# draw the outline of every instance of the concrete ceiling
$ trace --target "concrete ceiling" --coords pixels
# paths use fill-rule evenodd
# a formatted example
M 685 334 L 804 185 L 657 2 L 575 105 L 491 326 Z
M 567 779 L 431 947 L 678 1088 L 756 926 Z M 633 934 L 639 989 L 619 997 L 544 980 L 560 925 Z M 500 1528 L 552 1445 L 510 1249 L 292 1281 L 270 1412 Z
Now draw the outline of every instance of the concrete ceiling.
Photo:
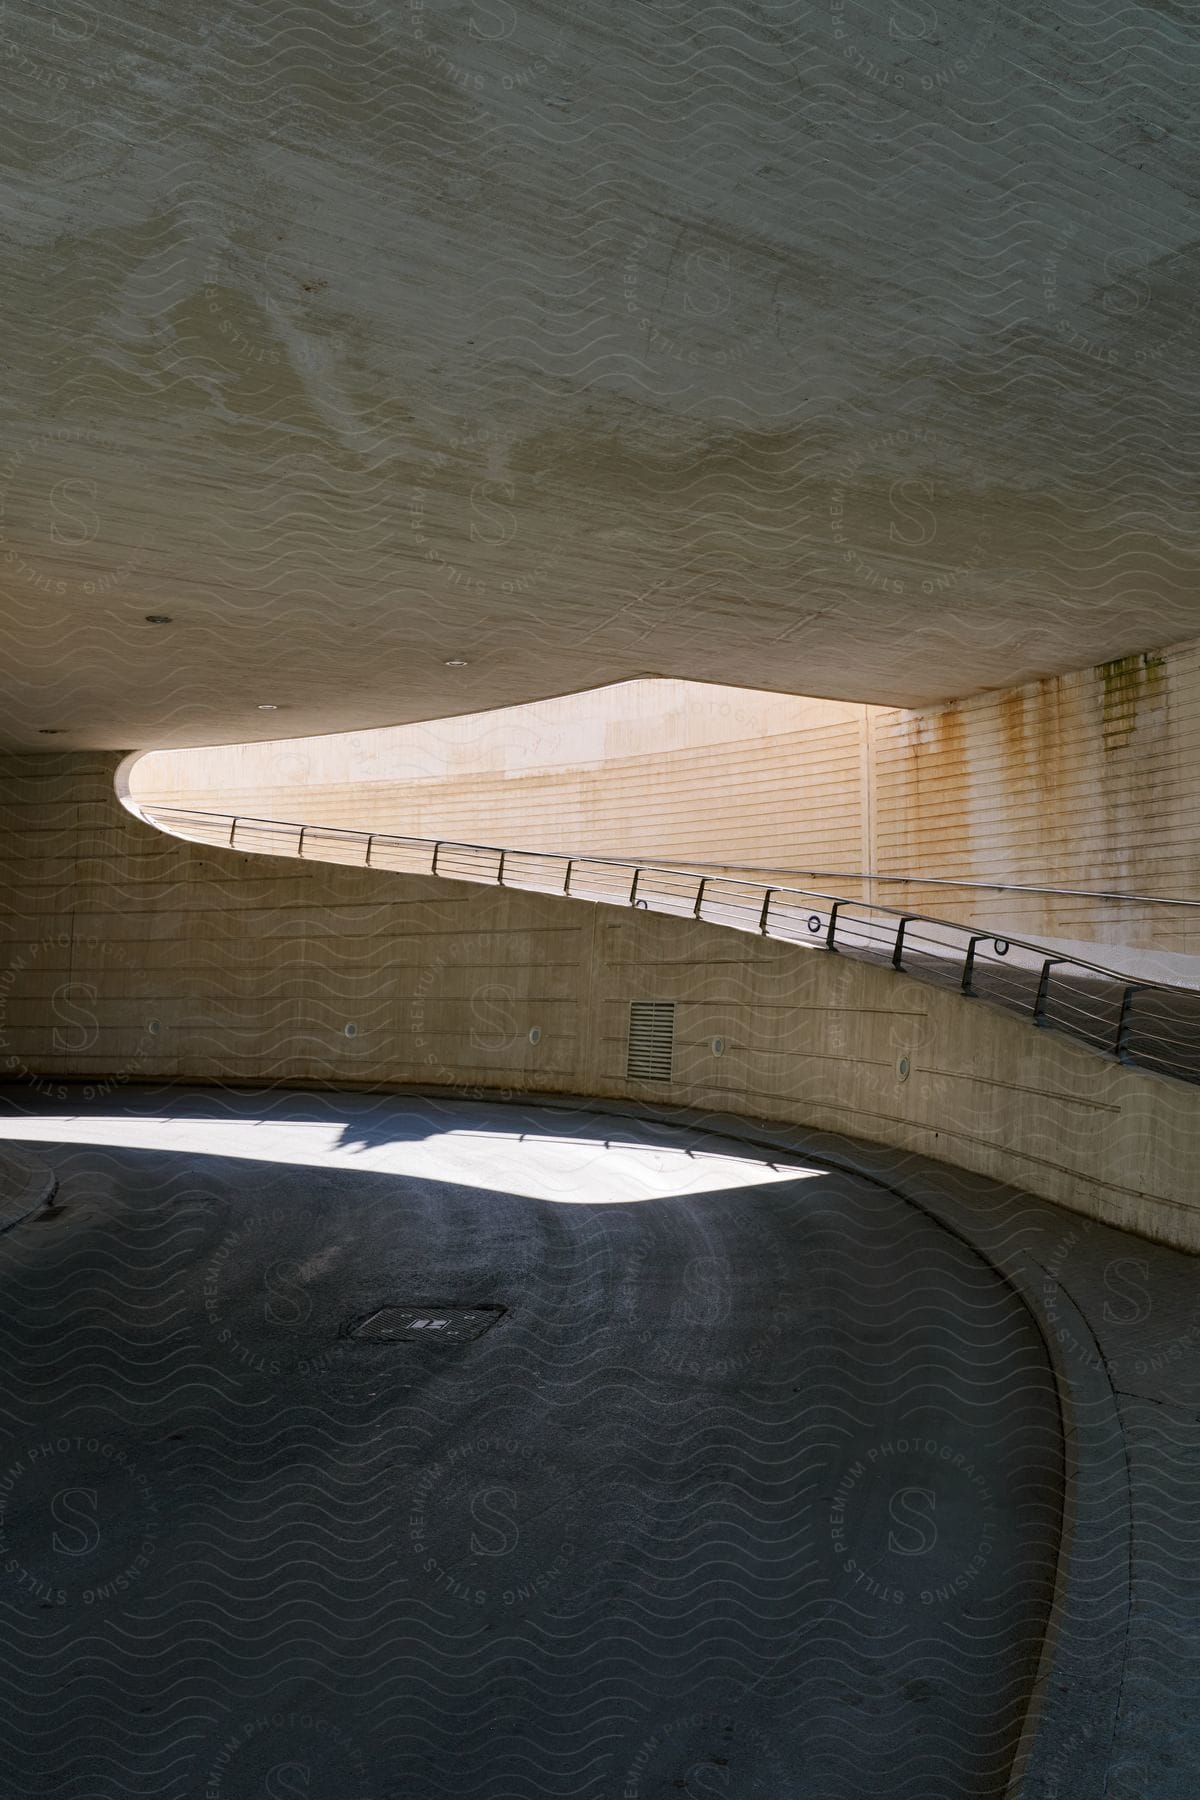
M 1193 234 L 1200 142 L 1190 127 L 1200 59 L 1195 11 L 1168 2 L 1085 12 L 1063 0 L 1022 13 L 995 0 L 783 3 L 532 0 L 239 0 L 234 4 L 59 0 L 0 27 L 5 236 L 0 584 L 5 614 L 3 735 L 10 745 L 132 747 L 286 737 L 476 711 L 649 673 L 909 706 L 1014 683 L 1196 635 L 1199 248 Z

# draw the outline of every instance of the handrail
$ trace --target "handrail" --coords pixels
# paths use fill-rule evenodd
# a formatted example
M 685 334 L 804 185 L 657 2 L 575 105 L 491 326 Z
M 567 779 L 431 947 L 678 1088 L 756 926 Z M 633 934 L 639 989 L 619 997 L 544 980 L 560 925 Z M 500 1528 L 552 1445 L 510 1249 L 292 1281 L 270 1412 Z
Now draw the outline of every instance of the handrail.
M 949 984 L 966 997 L 996 1001 L 1029 1017 L 1034 1025 L 1064 1031 L 1121 1060 L 1200 1083 L 1200 992 L 1181 983 L 1133 979 L 1130 974 L 1028 939 L 1009 937 L 959 922 L 820 890 L 787 887 L 636 860 L 510 848 L 167 806 L 139 808 L 147 823 L 190 823 L 197 829 L 219 829 L 225 845 L 246 849 L 246 831 L 297 832 L 294 855 L 305 857 L 305 843 L 327 837 L 365 846 L 371 867 L 387 869 L 379 859 L 384 846 L 419 852 L 429 858 L 428 870 L 402 870 L 546 892 L 514 872 L 514 864 L 551 864 L 566 871 L 554 891 L 564 896 L 670 913 L 674 901 L 697 919 L 885 963 L 926 980 Z M 716 890 L 735 890 L 752 898 L 746 924 L 712 916 L 721 899 Z M 1023 972 L 1005 961 L 1014 949 L 1029 953 L 1038 964 L 1036 993 L 1030 998 L 1010 979 Z M 585 893 L 586 871 L 611 869 L 633 874 L 617 893 Z M 809 937 L 788 937 L 781 915 L 789 905 L 809 908 L 804 927 Z M 654 877 L 691 884 L 687 893 L 647 894 Z M 466 872 L 446 866 L 458 854 L 491 859 L 483 869 Z M 855 928 L 894 931 L 891 942 L 856 941 Z M 978 985 L 985 971 L 1005 977 L 986 992 Z M 1147 995 L 1158 1001 L 1160 1016 L 1148 1023 Z M 957 951 L 962 965 L 949 972 L 941 966 Z M 1097 980 L 1117 986 L 1112 996 L 1096 992 Z M 950 938 L 923 936 L 919 928 L 932 928 Z M 1051 1018 L 1052 973 L 1058 1015 Z M 1185 1026 L 1185 1042 L 1175 1040 L 1179 1025 Z M 991 945 L 991 958 L 979 956 L 984 945 Z M 726 898 L 726 910 L 745 901 Z M 905 956 L 924 958 L 916 967 Z
M 233 825 L 258 825 L 301 832 L 316 832 L 364 841 L 370 836 L 373 842 L 430 848 L 435 858 L 443 851 L 467 851 L 499 857 L 502 847 L 459 840 L 412 837 L 348 828 L 263 818 L 252 815 L 235 815 Z M 815 890 L 782 887 L 771 883 L 769 889 L 773 895 L 834 901 L 840 906 L 864 908 L 896 919 L 939 926 L 956 933 L 970 929 L 960 921 L 954 921 Z M 551 851 L 520 851 L 509 848 L 507 854 L 532 859 L 628 869 L 644 874 L 659 874 L 691 878 L 695 869 L 626 859 Z M 1037 942 L 1009 936 L 1000 939 L 1009 945 L 1027 949 L 1123 982 L 1128 980 L 1128 973 L 1080 958 L 1066 957 Z M 232 815 L 205 811 L 174 808 L 150 807 L 143 809 L 147 819 L 164 812 L 177 812 L 186 817 L 214 819 L 229 823 Z M 704 876 L 704 881 L 768 891 L 768 884 L 743 882 L 732 876 Z M 1183 983 L 1151 982 L 1138 985 L 1195 993 Z M 981 935 L 991 940 L 993 934 L 987 931 Z
M 1140 894 L 1118 891 L 980 881 L 957 878 L 847 871 L 791 870 L 779 865 L 755 865 L 732 862 L 717 863 L 690 861 L 688 869 L 707 872 L 720 869 L 756 874 L 781 873 L 819 880 L 847 880 L 920 886 L 959 888 L 1004 893 L 1021 893 L 1053 897 L 1071 897 L 1115 902 L 1200 908 L 1200 899 Z

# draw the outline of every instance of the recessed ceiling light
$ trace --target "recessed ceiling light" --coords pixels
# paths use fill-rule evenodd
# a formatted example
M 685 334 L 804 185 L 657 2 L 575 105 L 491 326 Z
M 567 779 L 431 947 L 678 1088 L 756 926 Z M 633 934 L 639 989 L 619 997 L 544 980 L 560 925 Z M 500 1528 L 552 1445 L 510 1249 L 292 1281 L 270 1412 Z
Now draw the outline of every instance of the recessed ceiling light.
M 154 624 L 164 624 L 172 622 L 171 616 L 159 613 L 152 613 L 145 615 L 145 621 Z
M 467 660 L 462 658 L 452 658 L 445 661 L 445 666 L 453 668 L 459 668 L 469 666 Z

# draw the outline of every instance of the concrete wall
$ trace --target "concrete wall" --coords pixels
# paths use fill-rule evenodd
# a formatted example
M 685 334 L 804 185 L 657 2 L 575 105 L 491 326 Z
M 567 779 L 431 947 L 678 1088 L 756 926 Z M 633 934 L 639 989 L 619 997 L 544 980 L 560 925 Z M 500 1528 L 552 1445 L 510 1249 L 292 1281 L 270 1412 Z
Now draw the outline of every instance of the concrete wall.
M 557 851 L 565 849 L 662 860 L 789 861 L 816 843 L 842 867 L 858 869 L 868 852 L 863 762 L 868 707 L 678 681 L 644 680 L 502 711 L 329 738 L 148 754 L 130 769 L 130 793 L 144 805 L 170 804 L 390 832 Z
M 1200 1090 L 1124 1069 L 1051 1034 L 886 971 L 692 922 L 507 891 L 217 851 L 162 836 L 125 813 L 112 796 L 112 764 L 101 756 L 12 758 L 0 766 L 3 836 L 1 1071 L 16 1081 L 186 1079 L 442 1086 L 645 1098 L 827 1128 L 940 1158 L 1169 1242 L 1200 1250 Z M 676 1076 L 669 1085 L 631 1082 L 625 1075 L 628 1005 L 636 997 L 677 1002 Z
M 884 873 L 951 872 L 982 880 L 1102 887 L 1169 896 L 1200 897 L 1200 643 L 1160 656 L 1138 656 L 924 713 L 884 710 L 873 721 L 875 867 Z M 1001 921 L 1023 930 L 1154 946 L 1165 951 L 1200 952 L 1200 911 L 1130 905 L 1100 910 L 1087 901 L 1004 897 Z M 914 906 L 933 908 L 939 890 L 907 889 Z M 981 900 L 974 916 L 995 917 L 999 903 Z
M 148 755 L 129 772 L 133 793 L 144 800 L 471 841 L 766 871 L 784 881 L 796 871 L 873 869 L 882 874 L 936 874 L 1046 886 L 1090 886 L 1183 897 L 1200 895 L 1200 644 L 1162 656 L 1143 656 L 920 713 L 760 694 L 680 682 L 637 682 L 507 712 L 337 738 Z M 1200 907 L 1189 909 L 878 885 L 874 899 L 1070 943 L 1122 944 L 1175 954 L 1200 954 Z

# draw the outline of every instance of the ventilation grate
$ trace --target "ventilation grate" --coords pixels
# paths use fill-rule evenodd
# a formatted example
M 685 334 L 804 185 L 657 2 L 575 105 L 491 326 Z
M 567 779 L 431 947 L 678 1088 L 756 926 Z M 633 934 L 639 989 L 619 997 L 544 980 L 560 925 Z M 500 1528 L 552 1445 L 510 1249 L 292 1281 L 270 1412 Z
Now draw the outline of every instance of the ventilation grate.
M 634 1080 L 669 1081 L 672 1075 L 675 1006 L 673 1002 L 647 1001 L 630 1002 L 627 1066 L 627 1077 Z

